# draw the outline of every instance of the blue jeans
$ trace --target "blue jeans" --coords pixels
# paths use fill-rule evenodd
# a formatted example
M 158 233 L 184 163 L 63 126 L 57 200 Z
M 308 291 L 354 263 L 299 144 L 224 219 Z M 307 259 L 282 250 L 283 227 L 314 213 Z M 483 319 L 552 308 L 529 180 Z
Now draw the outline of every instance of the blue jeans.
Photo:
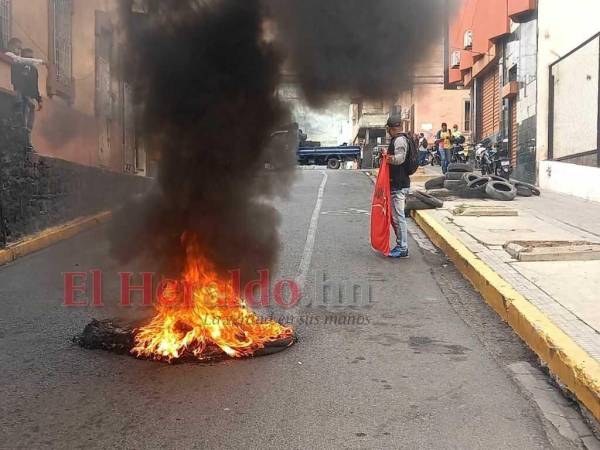
M 409 192 L 409 188 L 403 188 L 403 189 L 391 191 L 392 220 L 392 224 L 396 237 L 397 244 L 402 251 L 408 250 L 408 241 L 407 224 L 404 210 L 405 208 L 406 196 Z
M 446 150 L 440 147 L 438 150 L 440 161 L 442 167 L 442 171 L 444 174 L 448 171 L 447 170 L 449 164 L 449 160 L 448 155 Z
M 429 153 L 427 150 L 423 151 L 424 150 L 419 150 L 418 164 L 419 166 L 423 166 L 427 164 L 427 158 Z

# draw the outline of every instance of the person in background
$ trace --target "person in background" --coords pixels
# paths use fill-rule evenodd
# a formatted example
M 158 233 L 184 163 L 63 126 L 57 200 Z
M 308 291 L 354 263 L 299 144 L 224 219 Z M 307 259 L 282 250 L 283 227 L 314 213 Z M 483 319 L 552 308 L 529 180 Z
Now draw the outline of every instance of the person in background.
M 392 116 L 388 119 L 386 127 L 391 139 L 387 152 L 385 156 L 390 166 L 391 210 L 392 210 L 392 225 L 396 235 L 397 245 L 391 251 L 389 256 L 396 258 L 406 258 L 409 256 L 408 249 L 408 244 L 407 223 L 404 210 L 406 202 L 406 197 L 410 190 L 410 177 L 406 158 L 409 151 L 409 139 L 412 139 L 409 135 L 402 133 L 402 119 L 398 116 Z
M 38 72 L 35 64 L 27 62 L 13 62 L 11 69 L 11 79 L 13 87 L 17 94 L 17 107 L 23 121 L 23 124 L 27 131 L 27 149 L 33 150 L 32 139 L 32 133 L 35 117 L 36 105 L 39 112 L 42 108 L 42 98 L 39 92 L 38 83 Z M 22 61 L 33 60 L 33 50 L 26 48 L 21 51 Z
M 425 138 L 424 133 L 420 133 L 419 136 L 418 143 L 417 147 L 419 152 L 418 155 L 418 165 L 423 166 L 427 164 L 428 155 L 429 155 L 427 138 Z
M 11 59 L 11 63 L 25 63 L 37 65 L 46 65 L 46 63 L 41 59 L 24 57 L 22 54 L 22 43 L 20 39 L 16 38 L 11 38 L 7 45 L 8 51 L 4 54 Z
M 439 151 L 440 161 L 442 166 L 442 170 L 445 175 L 449 164 L 449 153 L 451 150 L 451 142 L 452 134 L 448 128 L 447 123 L 441 123 L 441 129 L 437 132 L 436 139 L 439 146 Z
M 454 124 L 452 128 L 452 136 L 451 141 L 453 145 L 453 149 L 452 151 L 458 158 L 458 154 L 462 149 L 462 144 L 464 144 L 465 140 L 464 135 L 460 132 L 457 124 Z
M 458 139 L 458 138 L 462 137 L 462 133 L 459 130 L 459 128 L 457 124 L 454 124 L 453 127 L 452 131 L 452 135 L 454 139 Z

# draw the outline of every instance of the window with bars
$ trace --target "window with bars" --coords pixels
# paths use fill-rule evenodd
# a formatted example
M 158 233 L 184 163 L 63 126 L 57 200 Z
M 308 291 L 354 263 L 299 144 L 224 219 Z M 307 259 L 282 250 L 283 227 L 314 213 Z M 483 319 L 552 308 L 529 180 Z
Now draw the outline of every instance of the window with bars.
M 72 0 L 50 0 L 49 6 L 50 16 L 50 58 L 52 74 L 49 87 L 52 94 L 56 94 L 64 96 L 70 99 L 73 93 L 72 78 Z
M 11 0 L 0 0 L 0 50 L 6 50 L 8 42 L 11 37 Z
M 465 100 L 464 105 L 464 126 L 463 128 L 465 132 L 471 132 L 471 101 L 469 100 Z

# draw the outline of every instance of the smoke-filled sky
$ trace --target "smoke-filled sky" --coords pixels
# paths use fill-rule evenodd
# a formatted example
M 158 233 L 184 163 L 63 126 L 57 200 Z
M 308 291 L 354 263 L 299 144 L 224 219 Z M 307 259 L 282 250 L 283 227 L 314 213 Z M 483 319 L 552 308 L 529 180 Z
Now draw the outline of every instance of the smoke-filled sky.
M 126 76 L 133 87 L 142 114 L 141 138 L 149 152 L 160 154 L 158 184 L 147 197 L 130 204 L 117 216 L 112 228 L 114 254 L 125 261 L 141 255 L 161 264 L 164 270 L 171 273 L 181 270 L 184 252 L 179 240 L 184 231 L 195 233 L 207 257 L 222 271 L 239 268 L 248 277 L 256 270 L 273 267 L 279 250 L 279 215 L 267 200 L 276 195 L 285 195 L 291 183 L 296 149 L 270 140 L 271 133 L 289 122 L 289 114 L 276 94 L 284 57 L 296 74 L 307 101 L 312 105 L 320 105 L 337 96 L 390 99 L 401 89 L 408 86 L 417 55 L 442 34 L 435 33 L 440 27 L 429 19 L 432 9 L 441 7 L 442 0 L 150 0 L 147 14 L 132 14 L 130 0 L 124 2 L 122 11 L 127 33 Z M 267 18 L 277 25 L 276 41 L 267 43 L 263 38 L 263 24 Z M 265 163 L 270 163 L 275 169 L 265 170 Z
M 442 34 L 441 20 L 446 0 L 265 0 L 269 11 L 278 27 L 277 39 L 281 42 L 290 64 L 297 76 L 309 103 L 318 105 L 330 98 L 342 95 L 349 98 L 395 99 L 399 91 L 410 86 L 413 67 L 432 42 L 441 40 Z

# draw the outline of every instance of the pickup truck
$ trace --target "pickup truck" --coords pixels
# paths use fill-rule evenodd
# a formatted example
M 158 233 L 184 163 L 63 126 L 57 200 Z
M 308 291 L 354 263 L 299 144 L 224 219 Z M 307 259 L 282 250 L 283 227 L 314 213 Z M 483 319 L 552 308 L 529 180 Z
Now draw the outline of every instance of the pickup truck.
M 334 147 L 299 147 L 297 150 L 297 159 L 299 165 L 327 165 L 328 168 L 333 169 L 339 169 L 343 161 L 353 161 L 358 160 L 361 156 L 361 148 L 358 146 L 336 146 Z

